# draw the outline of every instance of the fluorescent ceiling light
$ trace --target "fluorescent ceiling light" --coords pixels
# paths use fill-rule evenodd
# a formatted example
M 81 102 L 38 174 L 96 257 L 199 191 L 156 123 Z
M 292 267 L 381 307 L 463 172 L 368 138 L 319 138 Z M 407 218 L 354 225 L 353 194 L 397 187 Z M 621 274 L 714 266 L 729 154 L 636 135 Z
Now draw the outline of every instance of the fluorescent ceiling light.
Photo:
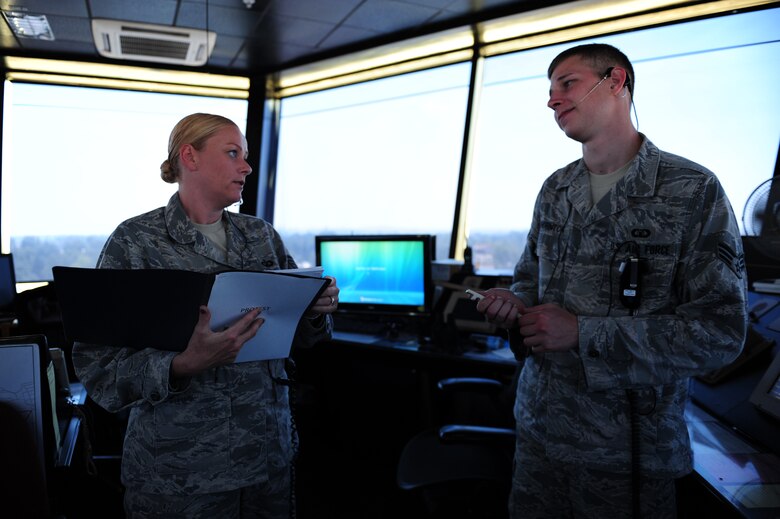
M 431 67 L 470 59 L 474 43 L 473 34 L 468 29 L 457 29 L 393 44 L 389 44 L 353 54 L 281 71 L 275 78 L 275 94 L 281 97 L 355 82 L 356 77 L 360 76 L 360 81 L 397 74 L 425 67 Z
M 163 93 L 180 94 L 241 99 L 248 99 L 248 91 L 192 85 L 164 83 L 107 78 L 100 78 L 81 76 L 46 74 L 27 72 L 8 72 L 6 76 L 9 81 L 17 81 L 86 87 L 111 88 L 125 90 L 137 90 Z
M 536 10 L 486 23 L 482 25 L 483 30 L 481 39 L 482 43 L 488 43 L 517 38 L 531 34 L 536 34 L 606 20 L 620 18 L 654 10 L 665 9 L 684 2 L 680 0 L 580 0 L 551 7 Z
M 606 2 L 599 0 L 584 0 L 507 18 L 483 25 L 481 55 L 486 56 L 506 53 L 605 34 L 633 30 L 656 25 L 678 22 L 699 17 L 717 15 L 730 11 L 751 8 L 773 3 L 773 0 L 722 0 L 691 5 L 675 1 L 656 1 L 628 0 L 620 2 Z
M 246 77 L 186 71 L 180 71 L 121 65 L 93 63 L 7 56 L 4 57 L 5 67 L 8 71 L 8 77 L 19 77 L 18 72 L 26 72 L 64 76 L 70 76 L 74 78 L 68 82 L 75 84 L 80 77 L 103 78 L 107 80 L 127 80 L 128 84 L 133 81 L 161 84 L 189 86 L 245 92 L 241 97 L 245 97 L 250 85 L 250 80 Z

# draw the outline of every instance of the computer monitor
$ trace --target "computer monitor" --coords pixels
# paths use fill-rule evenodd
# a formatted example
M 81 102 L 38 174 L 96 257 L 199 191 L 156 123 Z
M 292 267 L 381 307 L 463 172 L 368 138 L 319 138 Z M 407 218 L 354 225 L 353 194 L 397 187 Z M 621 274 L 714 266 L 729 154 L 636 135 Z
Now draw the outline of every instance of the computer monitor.
M 435 235 L 394 235 L 323 235 L 315 237 L 316 262 L 324 268 L 324 274 L 335 277 L 340 288 L 338 313 L 357 313 L 378 316 L 396 316 L 429 317 L 433 306 L 433 285 L 431 275 L 431 263 L 434 258 Z
M 769 367 L 764 374 L 751 395 L 750 401 L 761 410 L 780 421 L 780 353 L 778 353 Z

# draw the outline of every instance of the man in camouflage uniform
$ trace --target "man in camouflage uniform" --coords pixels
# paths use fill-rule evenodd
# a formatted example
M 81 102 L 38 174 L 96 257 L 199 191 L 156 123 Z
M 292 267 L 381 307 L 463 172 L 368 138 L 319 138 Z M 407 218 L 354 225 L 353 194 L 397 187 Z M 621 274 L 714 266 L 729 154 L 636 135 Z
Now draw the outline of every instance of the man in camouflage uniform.
M 740 353 L 747 329 L 747 286 L 739 231 L 730 205 L 716 177 L 700 165 L 658 149 L 632 126 L 630 115 L 634 82 L 632 65 L 620 51 L 606 44 L 577 46 L 560 54 L 548 68 L 551 85 L 549 105 L 565 135 L 583 144 L 583 158 L 555 172 L 545 182 L 537 199 L 526 248 L 516 267 L 511 290 L 491 289 L 477 307 L 491 320 L 509 329 L 518 357 L 527 356 L 519 381 L 515 409 L 518 434 L 510 511 L 512 518 L 593 517 L 652 517 L 656 519 L 675 516 L 674 480 L 692 471 L 692 456 L 684 416 L 689 377 L 725 366 Z
M 125 503 L 128 517 L 188 518 L 255 517 L 281 518 L 290 516 L 292 441 L 291 421 L 284 359 L 235 363 L 228 357 L 211 362 L 211 367 L 177 371 L 176 362 L 186 357 L 181 353 L 148 348 L 139 350 L 76 342 L 73 351 L 73 364 L 91 399 L 111 412 L 130 408 L 122 461 L 122 481 L 127 490 Z M 99 258 L 98 267 L 114 269 L 176 269 L 206 272 L 229 270 L 269 270 L 297 267 L 271 224 L 251 216 L 222 211 L 215 226 L 224 230 L 222 246 L 205 236 L 210 232 L 188 217 L 181 195 L 192 171 L 176 177 L 180 183 L 179 192 L 173 195 L 166 206 L 123 222 L 110 236 Z M 301 320 L 293 346 L 307 346 L 331 336 L 332 322 L 328 307 L 334 307 L 337 290 L 334 282 L 312 308 L 316 312 Z M 191 350 L 196 339 L 233 341 L 232 359 L 262 323 L 262 317 L 251 312 L 225 332 L 211 332 L 208 327 L 210 313 L 204 307 L 187 350 Z M 239 164 L 237 179 L 252 172 L 244 160 L 245 149 L 237 160 L 233 150 L 219 156 Z M 189 159 L 177 157 L 178 145 L 171 152 L 171 162 L 183 170 Z M 216 117 L 218 130 L 226 124 L 235 135 L 236 128 Z M 217 174 L 201 168 L 197 174 L 217 178 Z M 200 164 L 207 162 L 201 149 Z M 237 136 L 228 142 L 244 140 Z

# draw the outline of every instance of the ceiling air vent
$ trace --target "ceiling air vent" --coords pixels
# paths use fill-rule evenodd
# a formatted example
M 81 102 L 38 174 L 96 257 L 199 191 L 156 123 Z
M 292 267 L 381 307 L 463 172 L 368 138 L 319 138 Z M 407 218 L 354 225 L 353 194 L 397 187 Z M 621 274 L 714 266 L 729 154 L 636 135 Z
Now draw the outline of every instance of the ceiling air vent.
M 214 47 L 216 36 L 214 32 L 188 28 L 184 28 L 102 19 L 92 19 L 93 38 L 98 51 L 102 56 L 110 58 L 158 62 L 194 66 L 199 66 L 206 63 Z

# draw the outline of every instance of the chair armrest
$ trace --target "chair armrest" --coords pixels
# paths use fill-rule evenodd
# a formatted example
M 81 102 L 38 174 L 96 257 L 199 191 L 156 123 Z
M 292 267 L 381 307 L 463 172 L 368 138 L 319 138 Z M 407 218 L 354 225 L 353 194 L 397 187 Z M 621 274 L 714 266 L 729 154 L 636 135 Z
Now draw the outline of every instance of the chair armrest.
M 446 443 L 461 442 L 509 441 L 514 442 L 516 434 L 515 430 L 510 428 L 464 425 L 445 425 L 440 427 L 438 435 L 441 441 Z
M 449 378 L 440 380 L 437 385 L 439 389 L 444 391 L 461 390 L 466 390 L 476 392 L 498 393 L 504 389 L 506 385 L 498 380 L 486 378 L 474 377 L 457 377 L 455 378 Z

